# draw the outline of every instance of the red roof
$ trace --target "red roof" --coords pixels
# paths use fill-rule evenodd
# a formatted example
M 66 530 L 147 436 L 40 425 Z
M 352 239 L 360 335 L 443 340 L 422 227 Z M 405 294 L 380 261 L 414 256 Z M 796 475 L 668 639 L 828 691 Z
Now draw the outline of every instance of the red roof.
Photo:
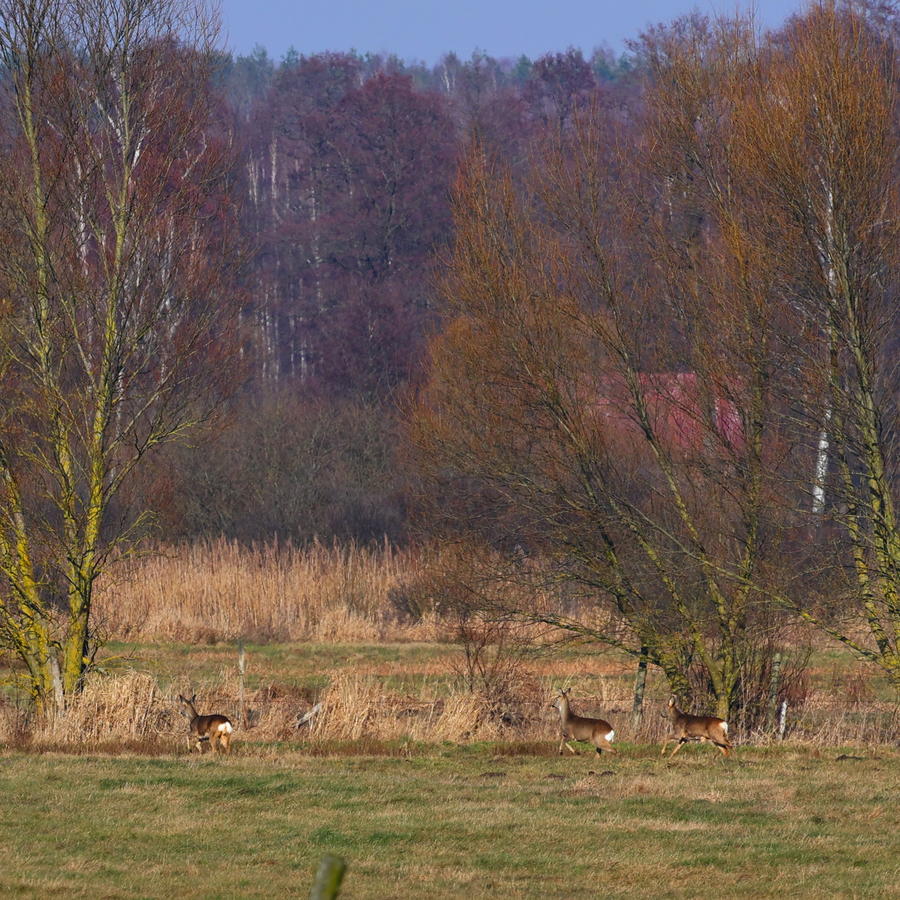
M 736 451 L 741 450 L 745 443 L 743 424 L 737 405 L 714 386 L 703 382 L 695 372 L 678 373 L 645 373 L 638 376 L 640 389 L 650 426 L 655 434 L 672 448 L 687 450 L 700 450 L 725 445 Z M 601 378 L 599 411 L 604 420 L 618 431 L 622 430 L 636 434 L 642 430 L 635 404 L 623 376 L 617 374 Z

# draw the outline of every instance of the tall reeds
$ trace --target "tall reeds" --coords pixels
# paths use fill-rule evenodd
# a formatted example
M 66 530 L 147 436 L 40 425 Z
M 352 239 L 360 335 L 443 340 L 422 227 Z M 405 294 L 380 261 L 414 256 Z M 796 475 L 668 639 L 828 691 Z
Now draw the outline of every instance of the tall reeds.
M 415 615 L 409 615 L 410 591 L 415 592 L 437 551 L 399 550 L 387 544 L 373 549 L 355 545 L 327 546 L 317 543 L 301 548 L 275 542 L 248 547 L 223 539 L 180 546 L 162 546 L 114 565 L 97 588 L 96 619 L 108 637 L 127 640 L 212 642 L 242 638 L 254 640 L 352 642 L 398 639 L 417 640 L 434 639 L 438 620 L 431 614 L 432 600 L 426 596 L 414 597 Z

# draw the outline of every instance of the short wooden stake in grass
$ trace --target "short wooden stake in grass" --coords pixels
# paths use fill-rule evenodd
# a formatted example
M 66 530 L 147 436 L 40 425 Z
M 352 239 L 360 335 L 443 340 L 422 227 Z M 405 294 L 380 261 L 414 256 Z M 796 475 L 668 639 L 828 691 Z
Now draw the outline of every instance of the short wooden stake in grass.
M 245 652 L 243 640 L 241 639 L 238 644 L 238 665 L 239 687 L 239 699 L 240 723 L 242 727 L 246 727 L 245 704 L 244 684 L 245 668 Z
M 338 896 L 341 883 L 346 870 L 346 862 L 341 858 L 331 854 L 327 854 L 321 859 L 310 895 L 310 900 L 333 900 Z
M 775 724 L 778 710 L 778 694 L 780 683 L 782 660 L 781 654 L 776 652 L 773 657 L 769 688 L 768 707 L 770 726 Z
M 647 674 L 648 664 L 648 648 L 642 645 L 639 658 L 634 687 L 632 715 L 633 724 L 636 729 L 639 726 L 643 715 L 643 705 Z
M 56 709 L 55 710 L 57 715 L 62 715 L 65 710 L 65 699 L 59 663 L 57 656 L 52 652 L 49 657 L 49 663 L 53 688 Z

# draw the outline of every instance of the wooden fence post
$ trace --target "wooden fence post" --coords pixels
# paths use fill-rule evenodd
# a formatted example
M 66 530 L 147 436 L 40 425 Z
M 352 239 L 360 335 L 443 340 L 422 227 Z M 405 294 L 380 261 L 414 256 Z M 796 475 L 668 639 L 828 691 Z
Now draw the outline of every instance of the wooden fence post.
M 245 662 L 245 652 L 243 638 L 238 641 L 238 664 L 239 686 L 239 697 L 240 723 L 242 727 L 246 727 L 245 699 L 244 688 Z
M 326 854 L 320 862 L 309 900 L 334 900 L 338 895 L 341 883 L 346 870 L 346 862 L 341 858 L 331 854 Z
M 786 725 L 786 719 L 788 704 L 788 700 L 783 700 L 780 709 L 778 732 L 779 740 L 783 740 L 785 735 Z
M 634 687 L 632 715 L 633 723 L 636 730 L 642 721 L 643 705 L 648 665 L 648 647 L 642 646 L 639 658 Z
M 780 682 L 782 662 L 782 657 L 781 653 L 777 652 L 773 656 L 769 687 L 768 708 L 769 727 L 775 727 L 778 710 L 778 693 L 780 686 Z

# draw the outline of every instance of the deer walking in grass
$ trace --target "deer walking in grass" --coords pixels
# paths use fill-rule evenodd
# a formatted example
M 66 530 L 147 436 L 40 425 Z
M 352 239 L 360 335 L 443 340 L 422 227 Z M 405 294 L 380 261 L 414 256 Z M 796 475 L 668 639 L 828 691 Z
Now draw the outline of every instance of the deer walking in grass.
M 194 705 L 196 693 L 189 699 L 179 694 L 179 699 L 186 707 L 191 717 L 189 727 L 191 736 L 196 736 L 195 748 L 202 754 L 202 741 L 209 741 L 211 751 L 215 752 L 217 740 L 226 753 L 230 752 L 231 736 L 234 730 L 231 721 L 225 715 L 215 714 L 202 716 L 198 714 Z
M 732 746 L 728 738 L 728 723 L 721 718 L 709 716 L 698 716 L 686 714 L 679 710 L 676 704 L 676 698 L 673 694 L 668 701 L 668 713 L 673 725 L 674 735 L 665 740 L 660 755 L 664 754 L 669 743 L 677 740 L 677 744 L 670 757 L 674 756 L 685 742 L 695 740 L 702 742 L 709 741 L 716 745 L 726 757 Z
M 598 755 L 602 755 L 603 749 L 613 754 L 618 753 L 611 745 L 615 732 L 611 725 L 606 720 L 577 716 L 571 710 L 568 696 L 570 691 L 561 689 L 558 695 L 550 705 L 559 711 L 561 723 L 561 741 L 559 747 L 559 754 L 563 754 L 563 746 L 567 747 L 574 755 L 577 751 L 571 746 L 571 741 L 578 740 L 589 742 L 593 744 Z

